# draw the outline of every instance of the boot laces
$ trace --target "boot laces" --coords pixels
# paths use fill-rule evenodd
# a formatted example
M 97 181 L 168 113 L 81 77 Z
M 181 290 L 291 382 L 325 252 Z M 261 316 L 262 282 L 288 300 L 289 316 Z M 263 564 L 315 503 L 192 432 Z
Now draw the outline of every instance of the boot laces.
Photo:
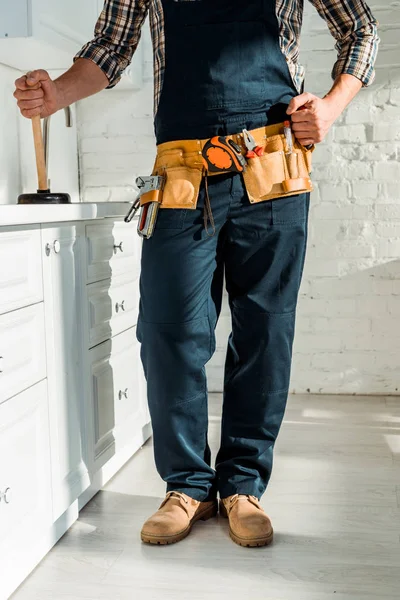
M 254 496 L 250 495 L 238 494 L 236 494 L 231 497 L 230 502 L 232 505 L 235 501 L 242 500 L 247 500 L 252 499 L 257 501 L 258 503 L 258 499 Z
M 188 505 L 188 501 L 187 499 L 182 493 L 175 491 L 169 491 L 166 496 L 166 500 L 167 500 L 172 497 L 175 497 L 180 499 L 184 501 L 186 505 L 187 503 Z

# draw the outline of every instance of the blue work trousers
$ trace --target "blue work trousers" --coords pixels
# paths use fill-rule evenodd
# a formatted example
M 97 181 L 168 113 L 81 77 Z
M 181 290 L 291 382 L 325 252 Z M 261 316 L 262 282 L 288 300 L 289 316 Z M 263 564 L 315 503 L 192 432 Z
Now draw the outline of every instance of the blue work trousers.
M 168 491 L 177 490 L 201 501 L 236 494 L 250 494 L 260 498 L 265 490 L 271 475 L 274 445 L 284 416 L 289 386 L 296 307 L 306 251 L 309 194 L 250 204 L 241 174 L 226 174 L 209 178 L 209 192 L 216 231 L 214 236 L 207 235 L 203 221 L 205 191 L 203 182 L 196 210 L 160 209 L 155 235 L 143 243 L 141 282 L 141 297 L 138 336 L 148 388 L 148 398 L 154 434 L 155 461 L 159 473 L 166 483 Z M 207 387 L 205 366 L 215 352 L 215 330 L 221 306 L 224 275 L 232 319 L 232 331 L 228 344 L 225 370 L 221 444 L 213 469 L 207 435 L 208 427 Z

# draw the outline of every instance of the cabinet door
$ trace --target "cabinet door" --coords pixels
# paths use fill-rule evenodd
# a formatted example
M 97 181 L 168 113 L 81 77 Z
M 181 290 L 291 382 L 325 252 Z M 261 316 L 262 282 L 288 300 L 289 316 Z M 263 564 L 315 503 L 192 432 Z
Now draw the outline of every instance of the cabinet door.
M 99 14 L 97 0 L 57 0 L 0 0 L 0 62 L 17 69 L 25 71 L 32 68 L 32 64 L 37 64 L 46 69 L 65 69 L 70 66 L 71 58 L 83 45 L 94 37 L 95 25 Z
M 139 434 L 144 426 L 149 422 L 144 377 L 140 355 L 140 345 L 136 338 L 136 327 L 116 336 L 111 340 L 112 346 L 111 359 L 110 361 L 113 373 L 115 417 L 115 437 L 119 446 L 127 443 Z
M 45 330 L 44 323 L 44 315 L 43 302 L 35 305 L 0 316 L 0 403 L 38 382 L 46 377 L 46 357 L 44 335 Z
M 52 525 L 49 431 L 47 391 L 46 380 L 38 384 L 0 405 L 0 554 L 1 558 L 0 577 L 0 597 L 5 599 L 34 567 L 40 557 L 35 551 L 43 537 L 49 532 Z
M 82 451 L 83 411 L 82 384 L 80 371 L 81 355 L 79 300 L 78 290 L 80 257 L 79 244 L 75 227 L 71 225 L 42 229 L 44 292 L 47 360 L 52 457 L 52 469 L 54 504 L 54 519 L 58 518 L 89 485 L 88 471 L 83 459 Z
M 94 31 L 96 22 L 99 14 L 98 9 L 97 0 L 68 0 L 68 2 L 49 0 L 32 0 L 32 9 L 33 29 L 34 35 L 43 39 L 48 42 L 52 43 L 59 48 L 68 52 L 74 52 L 80 49 L 82 45 L 94 37 Z
M 27 36 L 29 32 L 29 27 L 28 23 L 29 11 L 28 0 L 13 0 L 11 8 L 9 0 L 0 0 L 0 38 L 6 38 Z
M 145 396 L 144 378 L 139 354 L 140 346 L 136 339 L 136 328 L 131 328 L 108 341 L 90 350 L 91 389 L 94 441 L 93 459 L 95 471 L 99 470 L 116 452 L 115 445 L 116 441 L 118 451 L 133 440 L 141 437 L 143 427 L 150 421 Z
M 13 227 L 1 230 L 0 239 L 0 314 L 37 303 L 43 299 L 43 290 L 41 256 L 40 230 L 29 227 L 22 229 L 18 227 Z
M 98 471 L 115 453 L 115 447 L 114 430 L 115 424 L 114 401 L 114 377 L 111 362 L 111 342 L 110 340 L 92 349 L 89 353 L 91 389 L 91 411 L 93 422 L 92 424 L 93 436 L 91 452 L 91 461 L 94 472 Z

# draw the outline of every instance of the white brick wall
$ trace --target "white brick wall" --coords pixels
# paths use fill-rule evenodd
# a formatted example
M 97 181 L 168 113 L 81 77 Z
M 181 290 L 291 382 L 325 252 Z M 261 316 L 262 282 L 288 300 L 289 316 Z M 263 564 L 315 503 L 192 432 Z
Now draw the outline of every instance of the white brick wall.
M 143 86 L 138 90 L 121 89 L 117 86 L 112 90 L 107 90 L 79 104 L 78 112 L 80 149 L 80 172 L 82 200 L 87 202 L 102 201 L 132 201 L 137 193 L 134 181 L 138 175 L 149 173 L 153 165 L 155 153 L 155 140 L 153 130 L 153 75 L 151 43 L 149 30 L 146 25 L 141 43 L 144 47 Z M 142 53 L 138 53 L 134 61 L 141 60 Z
M 292 385 L 295 392 L 350 393 L 398 393 L 400 389 L 400 329 L 398 325 L 400 314 L 400 197 L 400 45 L 399 41 L 400 13 L 399 2 L 374 1 L 371 6 L 380 23 L 382 42 L 375 85 L 362 92 L 334 127 L 327 140 L 316 150 L 314 176 L 316 187 L 312 202 L 308 258 L 300 299 Z M 151 63 L 146 64 L 147 81 L 141 92 L 106 92 L 81 105 L 81 170 L 84 200 L 131 199 L 134 189 L 132 185 L 135 175 L 151 168 L 153 157 Z M 335 56 L 331 39 L 324 23 L 311 7 L 307 5 L 302 42 L 302 61 L 307 68 L 307 90 L 323 96 L 331 85 L 330 72 Z M 217 352 L 209 368 L 210 390 L 220 390 L 222 385 L 222 369 L 230 323 L 228 310 L 225 305 L 218 330 Z M 148 36 L 145 56 L 150 56 Z
M 399 198 L 400 166 L 399 158 L 400 142 L 400 45 L 397 31 L 400 23 L 400 7 L 398 3 L 379 1 L 370 4 L 379 21 L 382 41 L 375 84 L 362 92 L 334 127 L 329 140 L 316 150 L 314 177 L 317 187 L 312 203 L 308 257 L 300 300 L 292 384 L 293 390 L 329 393 L 398 393 L 400 389 L 400 329 L 398 325 L 400 310 L 400 206 Z M 327 81 L 320 78 L 323 69 L 333 62 L 334 54 L 326 44 L 330 34 L 319 32 L 324 23 L 307 10 L 303 40 L 308 39 L 301 57 L 307 68 L 307 89 L 318 94 L 325 94 Z

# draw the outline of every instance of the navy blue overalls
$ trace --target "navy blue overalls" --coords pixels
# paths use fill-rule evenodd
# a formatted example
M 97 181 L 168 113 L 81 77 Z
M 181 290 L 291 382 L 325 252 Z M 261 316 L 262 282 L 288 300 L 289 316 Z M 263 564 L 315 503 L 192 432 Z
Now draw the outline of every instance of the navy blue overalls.
M 148 397 L 153 427 L 156 466 L 169 491 L 175 489 L 201 501 L 241 493 L 261 497 L 271 476 L 274 444 L 284 415 L 289 385 L 296 305 L 305 257 L 309 196 L 301 195 L 250 205 L 241 174 L 224 174 L 209 178 L 209 192 L 217 233 L 210 237 L 203 227 L 204 181 L 196 210 L 161 209 L 153 238 L 144 241 L 142 258 L 141 297 L 138 336 L 148 387 Z M 175 140 L 203 138 L 239 132 L 283 121 L 288 103 L 297 93 L 279 45 L 279 29 L 273 0 L 162 0 L 165 21 L 166 69 L 160 104 L 155 124 L 158 143 Z M 208 416 L 205 367 L 215 350 L 215 330 L 221 306 L 224 274 L 232 317 L 232 333 L 229 339 L 225 371 L 221 445 L 213 469 L 207 436 Z

